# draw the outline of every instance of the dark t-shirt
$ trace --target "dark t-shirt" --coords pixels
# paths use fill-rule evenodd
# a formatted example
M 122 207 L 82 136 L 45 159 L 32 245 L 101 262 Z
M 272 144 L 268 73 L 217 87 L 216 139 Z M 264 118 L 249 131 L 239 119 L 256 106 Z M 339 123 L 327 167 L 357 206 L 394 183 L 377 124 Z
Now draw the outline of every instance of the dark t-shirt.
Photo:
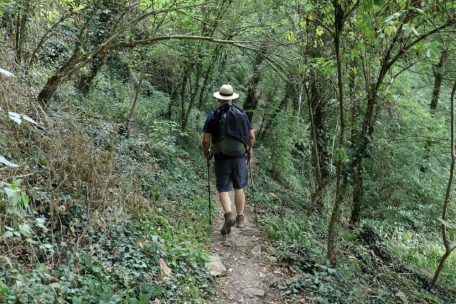
M 238 156 L 228 156 L 221 153 L 215 153 L 214 156 L 215 161 L 221 161 L 233 159 L 240 159 L 245 158 L 245 154 L 242 154 Z M 212 132 L 209 128 L 209 123 L 211 120 L 213 116 L 214 112 L 211 112 L 207 117 L 206 121 L 204 125 L 203 130 L 205 133 L 209 133 L 212 134 Z M 211 140 L 212 144 L 216 144 L 216 140 L 213 135 L 212 137 L 211 135 Z M 249 129 L 249 131 L 252 130 L 251 124 L 250 123 L 247 118 L 247 122 Z

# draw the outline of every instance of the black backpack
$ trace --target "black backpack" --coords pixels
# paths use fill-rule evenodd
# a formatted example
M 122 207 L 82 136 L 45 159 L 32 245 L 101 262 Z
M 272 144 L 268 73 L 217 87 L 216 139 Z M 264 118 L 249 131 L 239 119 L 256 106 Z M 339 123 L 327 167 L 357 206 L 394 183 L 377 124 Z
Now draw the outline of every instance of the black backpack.
M 226 107 L 221 109 L 221 113 L 213 114 L 221 116 L 214 119 L 218 119 L 218 124 L 213 127 L 218 129 L 212 134 L 216 137 L 215 144 L 212 145 L 211 149 L 211 153 L 214 154 L 221 153 L 228 156 L 238 156 L 243 154 L 247 151 L 247 147 L 242 141 L 235 137 L 226 134 L 226 120 L 227 112 L 232 109 L 230 107 Z M 238 110 L 243 113 L 239 108 L 235 107 L 234 111 Z

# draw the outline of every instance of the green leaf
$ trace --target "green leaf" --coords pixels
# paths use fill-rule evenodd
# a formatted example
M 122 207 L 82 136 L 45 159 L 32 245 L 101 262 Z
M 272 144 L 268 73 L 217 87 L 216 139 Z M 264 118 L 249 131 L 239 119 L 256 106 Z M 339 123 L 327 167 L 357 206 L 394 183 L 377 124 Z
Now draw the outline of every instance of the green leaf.
M 291 31 L 287 31 L 286 35 L 286 39 L 293 43 L 295 43 L 297 40 L 293 32 Z
M 388 17 L 387 18 L 384 22 L 386 23 L 390 21 L 394 18 L 394 15 L 392 15 Z
M 40 218 L 35 218 L 36 223 L 36 227 L 42 228 L 43 230 L 47 231 L 47 227 L 44 225 L 46 221 L 46 219 Z
M 9 238 L 13 236 L 13 232 L 9 231 L 7 231 L 3 234 L 3 238 Z
M 445 226 L 449 228 L 451 228 L 456 229 L 456 223 L 451 223 L 440 218 L 437 219 Z
M 4 157 L 1 154 L 0 156 L 0 163 L 2 163 L 10 167 L 18 167 L 20 166 L 9 161 Z
M 30 236 L 31 234 L 31 229 L 29 225 L 27 224 L 21 224 L 23 225 L 19 225 L 19 232 L 25 236 Z
M 139 304 L 145 304 L 149 303 L 150 300 L 152 296 L 152 293 L 147 294 L 143 295 L 140 297 Z
M 24 207 L 26 208 L 24 209 L 30 210 L 29 206 L 28 202 L 29 204 L 29 198 L 26 194 L 21 192 L 20 197 L 21 202 Z
M 16 192 L 16 191 L 10 188 L 4 188 L 5 193 L 7 194 L 8 198 L 11 198 Z
M 152 3 L 152 1 L 150 0 L 141 0 L 140 3 L 140 9 L 142 10 L 146 10 Z
M 13 205 L 18 206 L 16 205 L 20 205 L 21 201 L 21 198 L 18 192 L 17 191 L 13 194 L 12 199 L 12 201 Z
M 34 239 L 28 238 L 27 237 L 26 241 L 31 244 L 38 244 L 38 242 L 33 240 Z

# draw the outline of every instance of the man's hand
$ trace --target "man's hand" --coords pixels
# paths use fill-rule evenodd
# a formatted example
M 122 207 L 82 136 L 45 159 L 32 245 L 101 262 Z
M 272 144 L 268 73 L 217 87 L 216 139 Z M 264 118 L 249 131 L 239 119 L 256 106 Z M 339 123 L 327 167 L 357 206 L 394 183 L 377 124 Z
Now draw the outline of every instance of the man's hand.
M 205 156 L 207 160 L 208 158 L 208 160 L 212 157 L 211 152 L 210 150 L 207 150 L 207 152 L 204 152 L 204 156 Z
M 247 160 L 250 160 L 253 153 L 253 150 L 252 149 L 248 149 L 250 150 L 246 151 L 245 155 Z
M 205 159 L 210 159 L 211 157 L 210 145 L 211 135 L 210 133 L 204 133 L 204 135 L 202 141 L 202 145 L 204 156 L 207 158 Z

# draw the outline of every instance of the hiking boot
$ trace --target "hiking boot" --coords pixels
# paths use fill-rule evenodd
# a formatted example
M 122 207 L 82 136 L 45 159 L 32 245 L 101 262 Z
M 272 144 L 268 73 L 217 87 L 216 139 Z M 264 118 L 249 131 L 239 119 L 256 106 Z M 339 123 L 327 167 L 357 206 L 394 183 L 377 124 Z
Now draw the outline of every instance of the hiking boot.
M 245 217 L 244 214 L 240 216 L 237 216 L 236 219 L 236 227 L 239 228 L 244 228 L 245 226 L 245 220 L 244 222 Z
M 222 235 L 226 235 L 230 233 L 231 231 L 231 227 L 235 225 L 236 221 L 236 216 L 233 212 L 229 212 L 224 214 L 225 220 L 224 226 L 222 227 L 221 232 Z

